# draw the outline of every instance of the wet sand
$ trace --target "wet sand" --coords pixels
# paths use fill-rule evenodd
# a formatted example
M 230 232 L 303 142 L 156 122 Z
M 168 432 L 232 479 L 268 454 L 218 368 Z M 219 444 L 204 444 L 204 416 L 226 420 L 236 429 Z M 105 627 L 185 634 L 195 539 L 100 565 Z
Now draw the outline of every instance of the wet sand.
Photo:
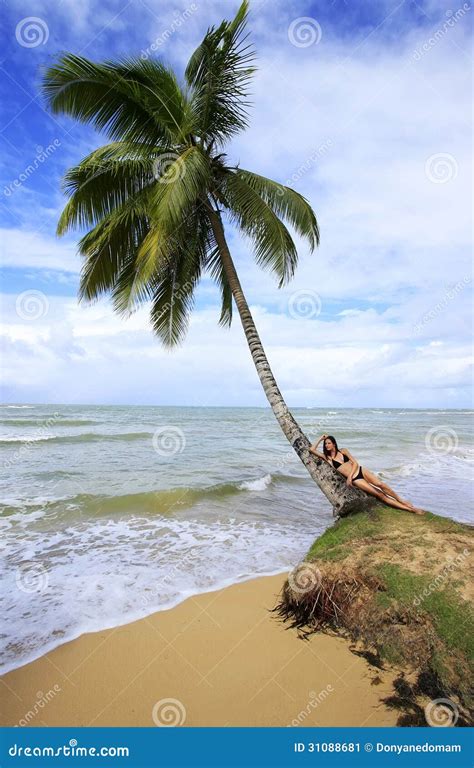
M 256 579 L 190 598 L 172 609 L 156 612 L 148 617 L 117 628 L 84 635 L 59 647 L 35 661 L 2 676 L 1 725 L 54 726 L 389 726 L 396 724 L 397 714 L 386 707 L 381 700 L 392 693 L 393 674 L 372 669 L 364 659 L 353 654 L 345 640 L 320 634 L 303 641 L 271 612 L 287 574 Z

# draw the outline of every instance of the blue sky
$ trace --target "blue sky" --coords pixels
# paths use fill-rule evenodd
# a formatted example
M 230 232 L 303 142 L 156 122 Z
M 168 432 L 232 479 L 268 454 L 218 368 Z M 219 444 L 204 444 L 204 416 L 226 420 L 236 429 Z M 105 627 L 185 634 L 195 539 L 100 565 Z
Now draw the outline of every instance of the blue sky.
M 312 3 L 254 0 L 249 24 L 259 56 L 250 128 L 227 148 L 229 156 L 244 166 L 293 186 L 311 201 L 321 226 L 321 247 L 312 256 L 301 243 L 299 271 L 291 284 L 278 292 L 274 280 L 254 266 L 250 244 L 229 228 L 229 243 L 277 380 L 290 405 L 337 406 L 465 407 L 470 405 L 472 273 L 470 239 L 472 196 L 470 181 L 470 71 L 472 16 L 471 3 L 446 4 L 438 0 L 361 2 L 338 0 Z M 210 280 L 203 280 L 186 343 L 173 353 L 164 351 L 148 329 L 146 310 L 125 321 L 115 316 L 107 302 L 79 307 L 75 299 L 80 265 L 73 237 L 57 240 L 54 228 L 63 204 L 60 181 L 66 169 L 107 139 L 90 129 L 46 112 L 38 88 L 42 71 L 61 51 L 73 51 L 96 60 L 153 52 L 182 72 L 188 57 L 209 25 L 233 14 L 238 6 L 233 0 L 180 2 L 70 0 L 27 2 L 2 2 L 0 231 L 2 272 L 2 344 L 5 402 L 137 403 L 203 405 L 265 405 L 265 401 L 236 315 L 231 331 L 218 327 L 218 293 Z

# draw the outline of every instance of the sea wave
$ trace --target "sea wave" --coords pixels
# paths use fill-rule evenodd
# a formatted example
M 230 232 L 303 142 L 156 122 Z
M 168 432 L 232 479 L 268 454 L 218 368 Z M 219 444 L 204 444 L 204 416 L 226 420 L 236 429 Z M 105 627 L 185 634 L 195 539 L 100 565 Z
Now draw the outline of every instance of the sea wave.
M 444 451 L 423 452 L 415 460 L 383 469 L 378 473 L 383 477 L 410 477 L 416 475 L 422 475 L 435 477 L 443 474 L 448 477 L 468 477 L 472 470 L 468 466 L 474 464 L 474 449 L 466 448 L 458 448 L 454 450 L 443 452 Z
M 131 494 L 108 495 L 81 493 L 56 499 L 57 487 L 54 482 L 49 484 L 49 498 L 47 486 L 43 486 L 43 497 L 37 497 L 33 500 L 11 500 L 0 508 L 0 518 L 8 518 L 12 521 L 28 523 L 34 517 L 42 517 L 50 520 L 71 522 L 79 518 L 113 517 L 122 515 L 143 516 L 171 516 L 181 509 L 188 508 L 206 500 L 218 501 L 241 493 L 264 491 L 274 482 L 283 483 L 296 483 L 301 482 L 300 478 L 283 474 L 274 476 L 268 474 L 257 479 L 240 482 L 215 484 L 203 487 L 181 487 Z M 74 478 L 74 488 L 80 488 L 80 482 Z
M 272 480 L 272 474 L 267 474 L 262 477 L 255 480 L 247 481 L 243 482 L 237 487 L 242 490 L 255 491 L 263 491 L 271 484 Z
M 4 436 L 0 438 L 0 443 L 19 444 L 34 442 L 71 443 L 118 441 L 126 441 L 146 439 L 152 439 L 154 432 L 128 432 L 126 433 L 86 433 L 63 435 L 24 435 Z
M 32 409 L 36 406 L 24 405 L 2 405 L 0 408 L 13 409 Z
M 31 426 L 37 427 L 42 425 L 46 427 L 46 421 L 54 419 L 54 427 L 75 426 L 88 426 L 101 424 L 103 422 L 85 419 L 63 419 L 59 418 L 53 414 L 38 418 L 30 418 L 26 417 L 18 419 L 19 418 L 8 418 L 0 419 L 0 425 L 5 426 L 22 426 L 26 427 Z

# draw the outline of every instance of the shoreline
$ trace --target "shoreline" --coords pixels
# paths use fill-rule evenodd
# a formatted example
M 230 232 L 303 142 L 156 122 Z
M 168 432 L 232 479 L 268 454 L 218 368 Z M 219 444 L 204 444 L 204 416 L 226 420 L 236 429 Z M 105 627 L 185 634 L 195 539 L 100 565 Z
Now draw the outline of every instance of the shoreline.
M 128 613 L 120 622 L 76 632 L 70 636 L 58 642 L 32 652 L 31 656 L 25 658 L 17 665 L 13 666 L 5 664 L 4 668 L 0 667 L 0 680 L 6 675 L 19 670 L 50 654 L 63 645 L 74 642 L 84 636 L 110 631 L 144 620 L 157 613 L 172 610 L 188 600 L 193 598 L 197 598 L 201 595 L 211 594 L 229 587 L 262 578 L 277 576 L 288 577 L 289 567 L 285 572 L 280 569 L 247 576 L 237 580 L 229 579 L 224 580 L 214 587 L 201 591 L 190 590 L 188 594 L 182 596 L 176 600 L 147 612 Z
M 113 628 L 82 635 L 59 646 L 38 658 L 1 676 L 4 704 L 0 725 L 41 726 L 319 726 L 396 726 L 397 714 L 381 701 L 392 694 L 395 672 L 375 670 L 364 659 L 350 651 L 348 642 L 339 637 L 321 634 L 302 640 L 272 612 L 288 572 L 281 573 L 253 578 L 187 598 L 173 607 Z

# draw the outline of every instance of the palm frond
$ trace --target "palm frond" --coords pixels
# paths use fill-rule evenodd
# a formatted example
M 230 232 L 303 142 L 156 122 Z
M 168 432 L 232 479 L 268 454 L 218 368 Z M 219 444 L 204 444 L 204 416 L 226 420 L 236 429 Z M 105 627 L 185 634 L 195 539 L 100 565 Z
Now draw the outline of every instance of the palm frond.
M 81 273 L 79 292 L 79 300 L 94 301 L 101 296 L 113 290 L 119 275 L 126 265 L 134 262 L 141 243 L 149 231 L 148 220 L 146 214 L 147 206 L 144 192 L 107 215 L 79 241 L 79 250 L 84 259 L 84 263 Z
M 318 224 L 315 214 L 307 200 L 300 194 L 294 190 L 270 179 L 243 169 L 238 168 L 235 174 L 241 178 L 270 206 L 277 216 L 287 221 L 295 230 L 301 236 L 307 240 L 312 251 L 319 243 L 320 237 Z
M 213 250 L 209 253 L 206 263 L 206 267 L 212 277 L 220 290 L 221 298 L 221 312 L 219 320 L 219 325 L 226 327 L 230 327 L 232 322 L 233 310 L 233 300 L 232 293 L 220 255 L 220 251 L 216 245 Z
M 126 312 L 137 300 L 141 300 L 142 286 L 147 285 L 150 278 L 166 261 L 175 250 L 181 247 L 183 233 L 189 230 L 189 220 L 193 218 L 196 206 L 207 189 L 210 178 L 210 167 L 208 158 L 198 146 L 190 146 L 180 155 L 163 155 L 164 161 L 155 166 L 157 182 L 152 193 L 149 209 L 150 227 L 138 250 L 135 275 L 129 291 L 123 290 L 118 300 L 118 307 Z
M 229 172 L 223 177 L 218 194 L 218 198 L 228 210 L 232 219 L 254 242 L 256 258 L 258 264 L 276 273 L 279 279 L 279 287 L 285 284 L 292 276 L 297 264 L 297 253 L 295 245 L 287 228 L 271 207 L 243 177 L 234 172 Z
M 156 183 L 154 166 L 164 149 L 140 143 L 124 142 L 114 142 L 94 151 L 66 173 L 63 183 L 63 189 L 70 198 L 60 217 L 57 228 L 57 234 L 62 235 L 73 228 L 93 226 L 132 196 L 144 189 Z
M 43 77 L 42 92 L 53 113 L 64 113 L 105 132 L 114 139 L 169 145 L 181 137 L 186 129 L 189 113 L 184 96 L 173 73 L 157 61 L 143 61 L 139 59 L 131 59 L 118 62 L 95 63 L 83 57 L 67 53 L 54 65 L 47 69 Z
M 223 21 L 219 27 L 209 29 L 201 43 L 190 58 L 185 73 L 187 81 L 192 90 L 193 125 L 198 136 L 207 144 L 213 142 L 222 143 L 247 126 L 248 90 L 250 81 L 255 70 L 252 64 L 255 58 L 253 48 L 247 42 L 247 37 L 244 33 L 248 14 L 248 1 L 244 0 L 232 22 Z
M 154 218 L 159 221 L 165 230 L 171 235 L 174 228 L 180 225 L 183 217 L 201 196 L 206 194 L 211 176 L 211 169 L 208 156 L 197 146 L 189 146 L 182 153 L 168 156 L 164 154 L 162 163 L 158 162 L 155 167 L 158 183 L 155 187 L 152 201 Z
M 183 223 L 179 233 L 179 238 L 175 237 L 172 251 L 164 269 L 159 272 L 156 277 L 151 279 L 150 286 L 153 295 L 150 316 L 153 329 L 165 346 L 172 347 L 182 342 L 188 326 L 190 314 L 194 305 L 194 291 L 209 257 L 209 252 L 213 239 L 211 227 L 204 208 L 197 203 Z

